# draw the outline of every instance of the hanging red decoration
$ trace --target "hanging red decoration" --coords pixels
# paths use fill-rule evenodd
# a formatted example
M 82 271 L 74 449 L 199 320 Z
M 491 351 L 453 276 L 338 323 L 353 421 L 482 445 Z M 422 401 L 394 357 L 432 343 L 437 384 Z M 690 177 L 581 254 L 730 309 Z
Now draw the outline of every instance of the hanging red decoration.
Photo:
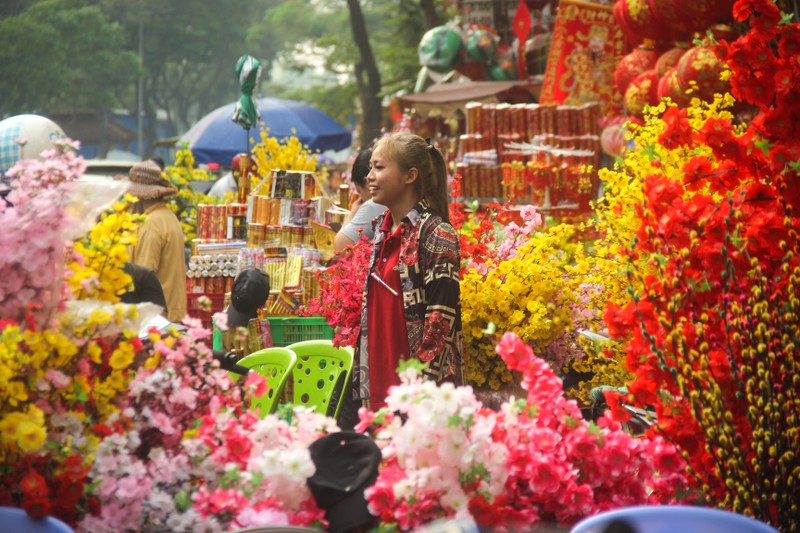
M 655 42 L 646 38 L 645 41 L 635 49 L 620 60 L 615 68 L 614 77 L 615 85 L 619 93 L 624 95 L 627 88 L 631 81 L 637 76 L 655 67 L 657 58 L 656 53 L 653 47 Z
M 678 82 L 683 90 L 694 88 L 691 94 L 692 97 L 696 96 L 706 101 L 712 100 L 715 93 L 722 93 L 729 89 L 729 84 L 719 78 L 724 68 L 724 64 L 719 58 L 710 44 L 704 43 L 688 50 L 681 58 L 677 65 Z
M 513 31 L 518 40 L 518 47 L 517 54 L 518 62 L 517 71 L 518 79 L 527 79 L 527 65 L 525 57 L 525 45 L 532 26 L 531 14 L 525 0 L 519 0 L 517 9 L 513 21 Z
M 679 106 L 683 107 L 689 104 L 690 98 L 681 87 L 678 78 L 677 67 L 671 67 L 665 74 L 660 77 L 657 88 L 657 94 L 659 102 L 663 98 L 668 97 Z
M 688 44 L 685 42 L 679 42 L 672 48 L 659 55 L 654 66 L 660 79 L 667 71 L 676 66 L 679 60 L 688 49 Z
M 652 69 L 636 77 L 629 85 L 626 90 L 624 97 L 624 101 L 626 109 L 630 115 L 641 117 L 643 116 L 645 106 L 653 106 L 659 103 L 657 90 L 658 78 L 655 69 Z

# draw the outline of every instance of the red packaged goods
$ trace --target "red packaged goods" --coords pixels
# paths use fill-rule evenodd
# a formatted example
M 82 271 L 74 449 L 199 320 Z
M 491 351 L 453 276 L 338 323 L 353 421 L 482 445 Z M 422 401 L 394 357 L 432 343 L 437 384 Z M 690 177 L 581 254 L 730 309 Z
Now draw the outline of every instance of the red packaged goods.
M 481 128 L 481 122 L 482 104 L 475 102 L 470 102 L 465 105 L 467 119 L 466 130 L 468 134 L 473 133 L 478 133 Z
M 542 133 L 548 133 L 553 134 L 557 133 L 555 122 L 555 105 L 545 105 L 541 107 L 542 118 L 541 129 Z
M 480 186 L 479 187 L 480 178 L 478 172 L 479 167 L 473 166 L 468 167 L 469 185 L 469 196 L 474 197 L 479 196 Z
M 523 137 L 519 134 L 515 133 L 507 133 L 509 134 L 498 135 L 496 147 L 498 155 L 498 161 L 504 161 L 507 154 L 511 154 L 513 157 L 514 151 L 506 145 L 510 143 L 518 143 L 523 141 Z M 515 157 L 517 160 L 523 157 L 519 155 Z
M 509 133 L 511 129 L 510 120 L 510 105 L 505 103 L 496 104 L 496 135 L 504 135 Z
M 518 134 L 523 137 L 527 137 L 526 110 L 526 104 L 516 104 L 511 106 L 512 120 L 512 132 Z
M 486 136 L 494 137 L 496 134 L 496 106 L 493 104 L 484 104 L 482 111 L 480 133 Z
M 525 107 L 526 135 L 527 139 L 530 139 L 541 132 L 541 117 L 540 106 L 537 104 L 526 104 Z

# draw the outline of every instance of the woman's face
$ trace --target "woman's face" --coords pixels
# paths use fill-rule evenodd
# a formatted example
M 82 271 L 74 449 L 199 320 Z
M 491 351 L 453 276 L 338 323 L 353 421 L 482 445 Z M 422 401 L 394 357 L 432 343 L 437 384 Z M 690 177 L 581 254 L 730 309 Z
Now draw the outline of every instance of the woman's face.
M 371 198 L 370 191 L 365 181 L 365 185 L 353 184 L 355 188 L 361 202 L 365 202 Z
M 366 179 L 370 195 L 374 202 L 383 205 L 390 206 L 405 196 L 408 187 L 413 187 L 413 181 L 409 182 L 409 173 L 401 171 L 396 161 L 385 156 L 381 148 L 377 148 L 373 153 L 370 161 L 372 169 Z

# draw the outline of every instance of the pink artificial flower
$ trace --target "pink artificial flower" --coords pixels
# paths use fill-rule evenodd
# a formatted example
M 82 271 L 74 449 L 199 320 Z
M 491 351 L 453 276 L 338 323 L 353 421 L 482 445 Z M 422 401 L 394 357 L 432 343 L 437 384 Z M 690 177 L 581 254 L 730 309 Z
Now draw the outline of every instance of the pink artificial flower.
M 241 493 L 233 489 L 217 489 L 209 493 L 207 487 L 203 486 L 200 490 L 193 495 L 196 508 L 202 517 L 206 517 L 212 514 L 218 514 L 227 511 L 235 512 L 247 505 L 247 498 Z
M 259 511 L 251 507 L 243 507 L 235 517 L 232 526 L 239 528 L 261 527 L 272 526 L 283 526 L 290 525 L 288 514 L 280 509 L 280 505 L 275 508 L 269 507 L 262 507 Z
M 59 370 L 50 368 L 45 373 L 45 377 L 57 388 L 64 388 L 68 386 L 71 382 L 71 378 Z
M 561 487 L 561 480 L 567 478 L 567 474 L 566 470 L 562 465 L 551 461 L 544 457 L 542 461 L 536 463 L 532 463 L 529 472 L 531 474 L 530 483 L 531 489 L 534 493 L 538 493 L 546 495 L 552 495 L 557 493 Z
M 376 417 L 375 413 L 365 407 L 361 407 L 358 411 L 358 415 L 360 422 L 356 425 L 354 429 L 356 432 L 363 433 L 369 429 L 373 424 Z
M 534 355 L 532 348 L 524 343 L 514 332 L 505 332 L 496 346 L 496 352 L 506 363 L 511 370 L 523 370 L 527 364 Z
M 229 329 L 228 322 L 228 317 L 227 313 L 223 312 L 218 312 L 213 314 L 212 318 L 213 322 L 220 331 L 226 331 Z
M 248 372 L 245 382 L 245 387 L 253 397 L 261 397 L 268 392 L 269 388 L 266 377 L 261 375 L 257 372 Z
M 170 402 L 183 405 L 192 410 L 196 408 L 199 392 L 193 388 L 187 387 L 179 387 L 173 390 L 169 397 Z

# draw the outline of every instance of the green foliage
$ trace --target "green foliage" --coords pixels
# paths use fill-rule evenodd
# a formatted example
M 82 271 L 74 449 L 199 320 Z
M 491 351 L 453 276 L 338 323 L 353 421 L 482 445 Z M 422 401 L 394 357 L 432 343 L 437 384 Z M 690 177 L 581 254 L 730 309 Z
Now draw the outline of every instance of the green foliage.
M 234 69 L 237 58 L 246 53 L 261 59 L 264 68 L 262 85 L 255 94 L 303 99 L 346 124 L 359 114 L 359 96 L 353 72 L 361 59 L 353 40 L 348 5 L 345 0 L 197 0 L 190 2 L 166 2 L 162 0 L 4 0 L 0 7 L 0 116 L 30 112 L 43 114 L 71 108 L 111 109 L 125 108 L 135 115 L 137 104 L 137 83 L 141 73 L 144 89 L 144 112 L 152 125 L 156 110 L 164 110 L 179 132 L 185 131 L 202 115 L 239 97 L 239 91 Z M 425 28 L 422 0 L 360 0 L 367 29 L 383 85 L 378 97 L 412 89 L 419 67 L 416 49 Z M 270 68 L 277 59 L 299 72 L 321 66 L 328 74 L 298 86 L 280 86 L 269 83 Z M 449 2 L 436 0 L 435 5 L 442 21 Z M 151 141 L 157 137 L 154 128 L 144 134 Z M 139 54 L 141 28 L 143 55 Z
M 65 0 L 43 0 L 34 3 L 18 14 L 0 20 L 0 92 L 0 115 L 49 110 L 60 107 L 83 107 L 96 108 L 109 107 L 116 103 L 115 94 L 131 83 L 137 71 L 137 59 L 134 53 L 124 50 L 124 34 L 121 27 L 107 18 L 98 7 L 84 2 Z

